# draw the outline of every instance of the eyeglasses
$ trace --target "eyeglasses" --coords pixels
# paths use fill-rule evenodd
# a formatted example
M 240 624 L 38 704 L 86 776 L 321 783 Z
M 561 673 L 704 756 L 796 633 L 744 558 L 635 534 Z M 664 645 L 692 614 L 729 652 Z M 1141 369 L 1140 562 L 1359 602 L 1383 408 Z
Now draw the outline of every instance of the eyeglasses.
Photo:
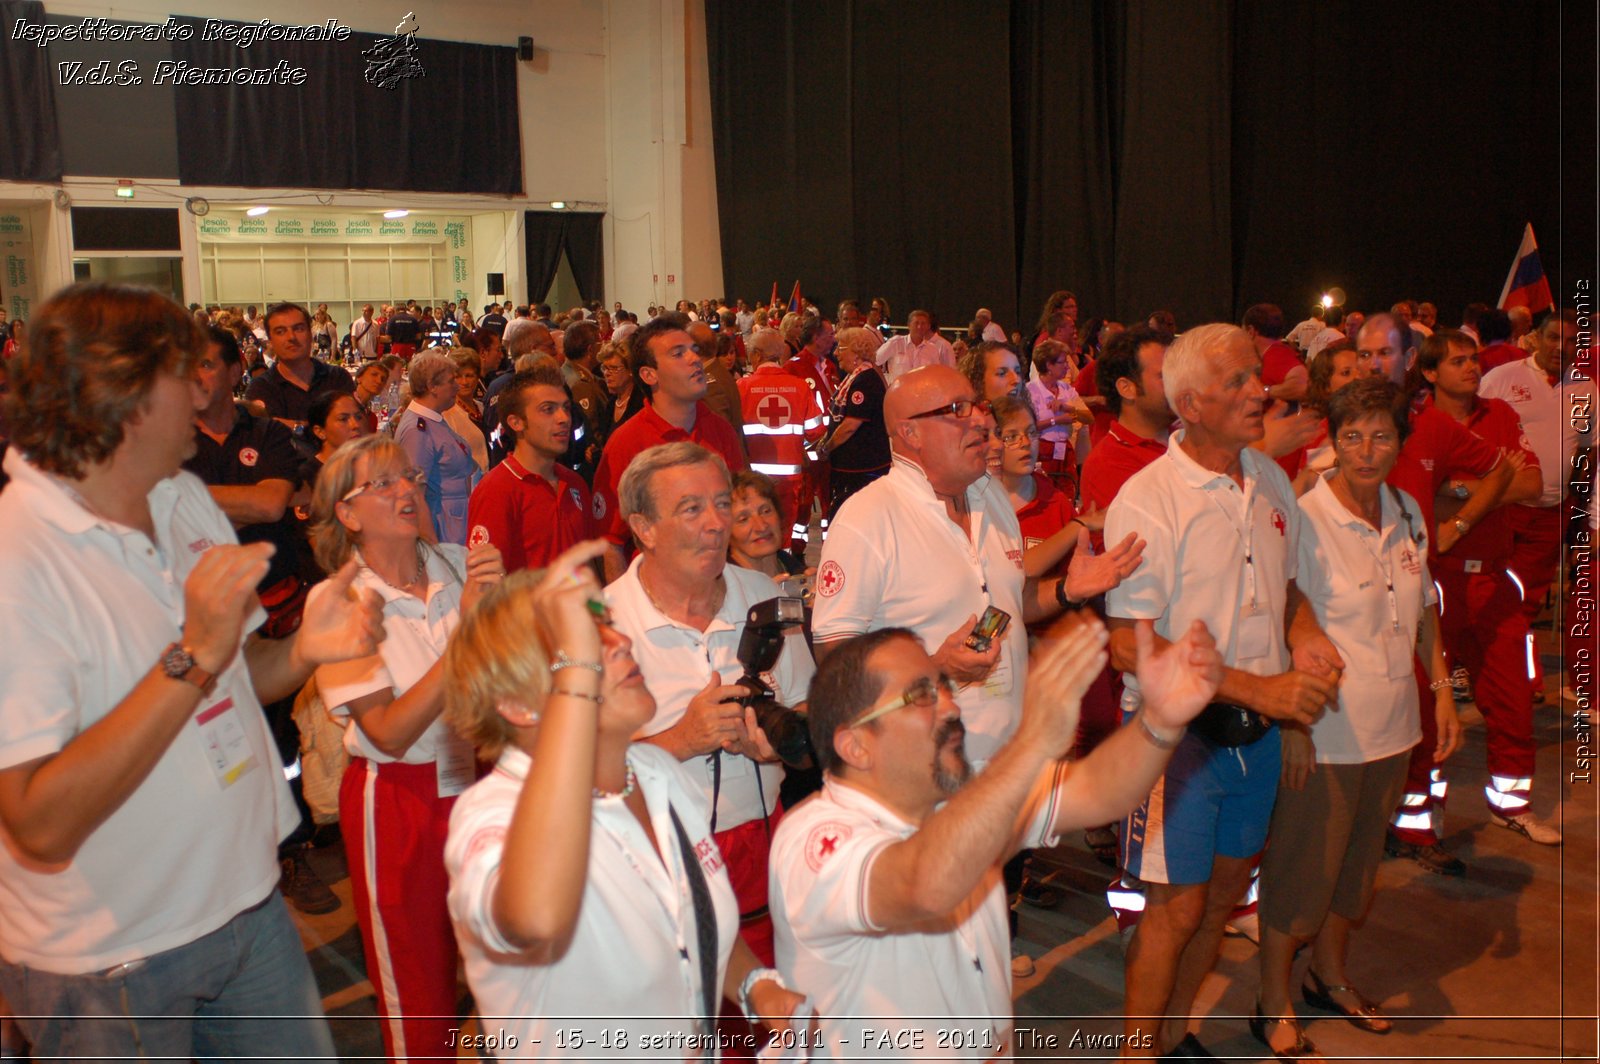
M 1024 430 L 1009 430 L 998 435 L 1001 442 L 1007 446 L 1014 446 L 1018 444 L 1030 444 L 1040 439 L 1041 433 L 1035 426 Z
M 1336 439 L 1336 445 L 1341 451 L 1359 452 L 1369 441 L 1375 450 L 1386 451 L 1398 447 L 1399 441 L 1397 434 L 1381 430 L 1367 435 L 1353 429 L 1339 433 Z
M 959 419 L 969 418 L 975 410 L 984 413 L 989 412 L 989 403 L 967 399 L 960 399 L 943 406 L 909 416 L 909 420 L 924 419 L 945 416 L 953 416 Z
M 368 491 L 387 495 L 403 484 L 419 485 L 426 477 L 426 470 L 414 467 L 397 474 L 387 474 L 372 479 L 354 488 L 343 496 L 341 501 L 347 502 Z
M 867 724 L 899 709 L 912 705 L 930 707 L 936 704 L 941 690 L 953 699 L 959 687 L 949 676 L 942 673 L 935 677 L 922 677 L 913 682 L 897 697 L 869 710 L 848 726 L 855 727 Z

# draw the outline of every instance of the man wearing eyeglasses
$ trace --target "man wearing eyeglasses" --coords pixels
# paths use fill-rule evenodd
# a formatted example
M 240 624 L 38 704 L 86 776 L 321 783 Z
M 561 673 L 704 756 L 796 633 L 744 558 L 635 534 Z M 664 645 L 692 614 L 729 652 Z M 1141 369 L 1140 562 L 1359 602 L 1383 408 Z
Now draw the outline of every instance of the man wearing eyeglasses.
M 844 639 L 889 626 L 914 630 L 942 671 L 964 686 L 957 697 L 965 719 L 967 757 L 981 768 L 1016 728 L 1021 715 L 1027 644 L 1025 623 L 1048 618 L 1113 586 L 1137 566 L 1143 543 L 1131 533 L 1103 556 L 1075 552 L 1064 578 L 1027 578 L 1023 570 L 1023 545 L 1018 521 L 1001 484 L 985 474 L 991 420 L 964 375 L 942 364 L 910 371 L 889 387 L 883 406 L 894 460 L 889 473 L 864 487 L 843 504 L 824 547 L 817 575 L 813 633 L 819 659 Z M 983 650 L 966 644 L 974 626 L 991 606 L 1009 616 L 1008 627 Z
M 1075 738 L 1082 693 L 1106 661 L 1104 627 L 1080 614 L 1063 621 L 1046 637 L 1029 670 L 1029 691 L 1018 729 L 976 776 L 963 752 L 964 723 L 953 680 L 927 653 L 915 631 L 888 627 L 845 641 L 822 663 L 811 687 L 810 732 L 825 773 L 824 790 L 785 818 L 774 838 L 769 892 L 776 926 L 778 967 L 792 984 L 808 987 L 821 1018 L 816 1057 L 840 1059 L 862 1057 L 988 1059 L 1012 1056 L 1012 1003 L 1003 863 L 1022 847 L 1053 845 L 1061 833 L 1121 817 L 1148 793 L 1190 720 L 1212 696 L 1222 672 L 1221 658 L 1204 624 L 1196 621 L 1179 640 L 1156 654 L 1149 624 L 1138 630 L 1137 669 L 1149 697 L 1135 721 L 1077 762 L 1062 761 Z

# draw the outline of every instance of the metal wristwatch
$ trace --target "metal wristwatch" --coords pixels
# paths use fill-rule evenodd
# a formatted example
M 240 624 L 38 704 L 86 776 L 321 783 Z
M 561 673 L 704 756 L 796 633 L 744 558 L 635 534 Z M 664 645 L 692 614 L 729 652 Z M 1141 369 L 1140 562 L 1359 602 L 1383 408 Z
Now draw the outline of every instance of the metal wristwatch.
M 216 675 L 200 667 L 189 648 L 174 641 L 162 652 L 161 665 L 167 677 L 188 683 L 200 689 L 203 694 L 210 694 L 216 684 Z
M 1458 517 L 1452 520 L 1452 522 L 1459 535 L 1464 536 L 1470 531 L 1471 527 L 1467 522 Z

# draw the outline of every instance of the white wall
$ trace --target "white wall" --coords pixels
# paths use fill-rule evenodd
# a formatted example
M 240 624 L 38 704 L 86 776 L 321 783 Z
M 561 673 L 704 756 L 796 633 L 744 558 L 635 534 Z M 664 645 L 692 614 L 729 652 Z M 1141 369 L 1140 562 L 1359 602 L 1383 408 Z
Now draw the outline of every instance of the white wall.
M 402 9 L 369 0 L 341 3 L 333 13 L 323 0 L 276 0 L 268 9 L 251 0 L 120 0 L 115 5 L 77 0 L 46 0 L 47 14 L 161 23 L 170 14 L 309 25 L 333 17 L 357 32 L 391 33 L 396 16 L 414 10 L 421 37 L 513 46 L 519 34 L 534 37 L 535 58 L 517 65 L 525 195 L 514 197 L 288 189 L 255 191 L 183 187 L 172 181 L 140 181 L 133 206 L 180 206 L 188 196 L 201 195 L 219 206 L 264 201 L 276 206 L 353 210 L 392 207 L 472 215 L 473 265 L 469 297 L 475 307 L 487 302 L 483 273 L 505 272 L 508 293 L 521 300 L 527 289 L 521 213 L 561 199 L 574 209 L 606 212 L 606 299 L 641 311 L 648 303 L 721 294 L 722 277 L 710 130 L 709 84 L 704 56 L 704 0 L 407 0 Z M 0 182 L 0 201 L 33 206 L 35 270 L 43 293 L 72 280 L 69 214 L 51 205 L 53 192 L 63 187 L 77 204 L 118 204 L 113 179 L 69 177 L 60 185 Z M 194 216 L 181 214 L 186 296 L 200 300 L 200 237 Z M 468 100 L 461 119 L 462 135 L 472 135 L 474 117 Z

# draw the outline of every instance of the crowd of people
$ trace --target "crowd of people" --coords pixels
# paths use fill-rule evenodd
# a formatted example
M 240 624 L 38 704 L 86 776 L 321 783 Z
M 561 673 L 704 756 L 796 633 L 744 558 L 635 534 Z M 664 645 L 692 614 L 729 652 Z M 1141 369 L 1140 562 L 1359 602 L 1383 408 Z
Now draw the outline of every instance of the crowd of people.
M 1593 387 L 1573 371 L 1577 320 L 1559 308 L 1534 318 L 1473 304 L 1452 329 L 1424 302 L 1361 315 L 1323 307 L 1291 329 L 1278 306 L 1252 305 L 1236 324 L 1084 319 L 1071 291 L 1052 293 L 1032 330 L 1007 332 L 986 308 L 952 331 L 918 308 L 893 329 L 887 300 L 789 308 L 712 300 L 633 313 L 605 307 L 370 305 L 344 330 L 320 307 L 183 308 L 146 289 L 90 283 L 62 290 L 9 332 L 0 378 L 7 449 L 0 503 L 0 879 L 0 991 L 38 1055 L 332 1056 L 315 985 L 284 903 L 315 914 L 342 904 L 306 861 L 308 848 L 343 842 L 366 963 L 391 1060 L 455 1053 L 458 957 L 499 1056 L 753 1053 L 769 1037 L 826 1058 L 911 1052 L 986 1059 L 1012 1052 L 1012 979 L 1033 969 L 1017 938 L 1017 905 L 1060 901 L 1032 854 L 1074 832 L 1105 863 L 1126 939 L 1124 1057 L 1207 1058 L 1193 1007 L 1228 922 L 1259 903 L 1260 989 L 1250 1030 L 1279 1059 L 1317 1059 L 1292 1001 L 1300 949 L 1303 1002 L 1381 1036 L 1393 1021 L 1352 983 L 1346 966 L 1385 852 L 1446 876 L 1468 871 L 1440 842 L 1446 762 L 1462 743 L 1456 701 L 1468 682 L 1487 731 L 1487 818 L 1533 844 L 1560 844 L 1557 825 L 1534 811 L 1533 706 L 1545 696 L 1530 633 L 1558 580 L 1567 493 L 1593 442 L 1566 415 Z M 577 1017 L 617 1017 L 601 1041 L 564 1046 Z M 311 739 L 330 727 L 343 745 L 330 770 Z

